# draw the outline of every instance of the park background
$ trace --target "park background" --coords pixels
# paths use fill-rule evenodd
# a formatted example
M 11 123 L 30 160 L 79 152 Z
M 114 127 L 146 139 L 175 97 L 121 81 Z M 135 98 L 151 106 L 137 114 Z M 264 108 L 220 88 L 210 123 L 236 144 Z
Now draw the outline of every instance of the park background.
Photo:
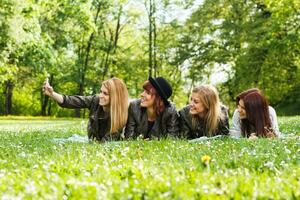
M 191 90 L 194 86 L 204 83 L 212 83 L 218 88 L 222 102 L 229 107 L 231 114 L 235 107 L 234 100 L 237 94 L 248 88 L 257 87 L 263 91 L 279 115 L 296 115 L 300 113 L 300 33 L 300 3 L 296 0 L 247 0 L 243 1 L 235 0 L 172 0 L 157 1 L 153 0 L 35 0 L 1 0 L 0 7 L 0 92 L 0 115 L 75 117 L 86 116 L 86 111 L 61 109 L 52 101 L 42 94 L 41 87 L 47 76 L 55 91 L 65 94 L 92 95 L 99 92 L 101 82 L 113 76 L 123 79 L 128 87 L 131 99 L 139 97 L 143 82 L 150 76 L 165 76 L 171 83 L 175 92 L 171 98 L 180 110 L 187 102 Z

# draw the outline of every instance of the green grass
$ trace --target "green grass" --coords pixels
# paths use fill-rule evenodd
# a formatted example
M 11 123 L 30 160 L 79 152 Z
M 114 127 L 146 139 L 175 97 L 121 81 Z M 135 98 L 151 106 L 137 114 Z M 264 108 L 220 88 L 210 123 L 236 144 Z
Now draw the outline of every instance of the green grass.
M 253 141 L 245 139 L 238 140 L 227 138 L 191 143 L 181 140 L 147 141 L 114 142 L 102 143 L 56 142 L 54 138 L 67 138 L 75 134 L 86 136 L 86 121 L 78 120 L 55 120 L 33 119 L 29 120 L 21 119 L 8 120 L 4 118 L 0 121 L 0 194 L 3 199 L 157 199 L 294 199 L 300 199 L 300 147 L 299 143 L 300 129 L 300 117 L 279 117 L 281 131 L 289 137 L 281 139 L 261 139 Z M 203 163 L 201 159 L 205 154 L 211 157 L 210 162 Z

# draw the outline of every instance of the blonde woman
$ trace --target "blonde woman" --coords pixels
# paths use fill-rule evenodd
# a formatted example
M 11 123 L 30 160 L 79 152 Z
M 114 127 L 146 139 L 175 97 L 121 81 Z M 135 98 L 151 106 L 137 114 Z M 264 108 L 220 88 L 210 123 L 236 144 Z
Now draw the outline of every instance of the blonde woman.
M 181 132 L 182 136 L 188 139 L 193 139 L 205 136 L 209 137 L 219 135 L 227 135 L 229 132 L 229 128 L 228 113 L 227 108 L 220 103 L 218 94 L 217 89 L 210 85 L 201 85 L 201 86 L 194 88 L 192 92 L 189 105 L 185 107 L 179 111 L 180 119 L 180 124 Z
M 79 108 L 88 108 L 90 111 L 89 115 L 88 130 L 88 138 L 92 140 L 103 141 L 116 140 L 120 140 L 122 131 L 126 124 L 128 115 L 128 92 L 126 86 L 123 81 L 117 78 L 112 78 L 103 82 L 100 91 L 99 95 L 83 96 L 79 96 L 77 95 L 71 96 L 59 94 L 55 92 L 48 82 L 44 82 L 43 89 L 44 94 L 49 96 L 58 103 L 61 107 L 74 109 Z

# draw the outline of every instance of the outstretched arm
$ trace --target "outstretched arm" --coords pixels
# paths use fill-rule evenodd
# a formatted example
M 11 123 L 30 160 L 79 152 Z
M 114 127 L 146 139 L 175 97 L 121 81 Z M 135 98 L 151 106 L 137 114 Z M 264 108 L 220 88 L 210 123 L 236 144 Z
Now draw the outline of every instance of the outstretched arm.
M 79 108 L 90 108 L 96 96 L 95 95 L 87 96 L 82 96 L 76 95 L 70 96 L 64 95 L 54 92 L 53 88 L 50 85 L 47 80 L 44 82 L 43 89 L 44 94 L 50 97 L 58 103 L 61 107 L 74 109 Z
M 63 97 L 62 95 L 55 92 L 54 92 L 53 88 L 49 83 L 47 78 L 43 85 L 43 93 L 48 96 L 50 97 L 58 103 L 61 104 L 63 103 Z

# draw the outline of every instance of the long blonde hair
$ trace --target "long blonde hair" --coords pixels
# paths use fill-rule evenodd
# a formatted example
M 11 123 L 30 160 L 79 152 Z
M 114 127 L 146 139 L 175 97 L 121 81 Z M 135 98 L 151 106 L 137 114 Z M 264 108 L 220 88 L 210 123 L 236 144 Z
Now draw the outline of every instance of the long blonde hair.
M 206 129 L 208 136 L 212 136 L 217 129 L 218 127 L 218 123 L 223 120 L 225 116 L 224 115 L 221 110 L 221 104 L 219 100 L 219 96 L 217 91 L 216 88 L 211 85 L 205 85 L 207 84 L 196 87 L 192 91 L 192 92 L 198 94 L 198 96 L 200 100 L 205 108 L 206 112 L 204 116 L 205 123 L 206 125 Z M 196 126 L 197 121 L 199 117 L 198 115 L 192 115 L 192 125 L 194 129 Z
M 126 86 L 123 81 L 117 78 L 112 78 L 103 82 L 102 85 L 108 90 L 110 98 L 110 134 L 114 133 L 121 129 L 126 125 L 128 116 L 128 107 L 129 103 L 128 96 L 128 91 Z

